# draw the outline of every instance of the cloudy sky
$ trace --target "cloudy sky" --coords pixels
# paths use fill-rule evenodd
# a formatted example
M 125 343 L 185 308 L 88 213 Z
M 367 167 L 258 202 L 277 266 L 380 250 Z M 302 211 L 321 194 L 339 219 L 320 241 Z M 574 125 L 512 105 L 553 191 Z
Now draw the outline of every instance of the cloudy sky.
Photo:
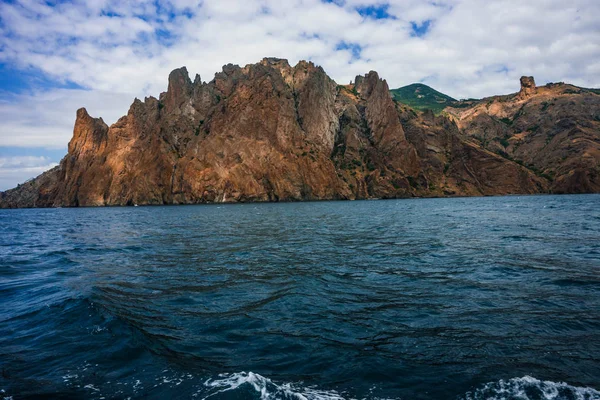
M 266 56 L 286 58 L 293 64 L 302 59 L 310 60 L 324 67 L 330 76 L 340 83 L 350 82 L 356 75 L 376 69 L 392 88 L 420 81 L 456 98 L 477 97 L 516 92 L 520 75 L 534 75 L 538 84 L 563 81 L 586 87 L 600 87 L 600 0 L 329 0 L 77 0 L 73 1 L 41 0 L 2 0 L 0 4 L 0 190 L 6 190 L 56 164 L 65 153 L 71 135 L 77 107 L 85 106 L 93 117 L 102 117 L 109 125 L 126 112 L 134 97 L 155 96 L 166 89 L 167 76 L 172 69 L 185 65 L 192 75 L 199 73 L 206 82 L 227 62 L 242 65 L 256 62 Z

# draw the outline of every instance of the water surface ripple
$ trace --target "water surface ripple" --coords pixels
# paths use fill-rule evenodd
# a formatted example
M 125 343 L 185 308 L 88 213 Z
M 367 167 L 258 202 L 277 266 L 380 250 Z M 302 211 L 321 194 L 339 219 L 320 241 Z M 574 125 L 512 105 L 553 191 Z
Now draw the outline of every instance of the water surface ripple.
M 70 209 L 0 210 L 0 394 L 14 399 L 43 396 L 58 398 L 204 398 L 377 399 L 600 399 L 600 256 L 600 195 L 583 195 L 270 204 Z

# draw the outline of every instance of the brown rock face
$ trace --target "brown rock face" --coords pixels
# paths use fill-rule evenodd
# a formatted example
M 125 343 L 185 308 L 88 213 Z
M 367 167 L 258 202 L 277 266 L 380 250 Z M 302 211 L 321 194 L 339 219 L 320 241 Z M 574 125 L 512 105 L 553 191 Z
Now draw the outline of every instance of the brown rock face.
M 164 104 L 168 110 L 172 112 L 185 109 L 185 104 L 190 100 L 193 89 L 193 85 L 189 77 L 188 70 L 184 67 L 171 71 L 169 76 L 168 85 L 168 89 L 164 97 Z
M 548 182 L 548 186 L 553 193 L 585 193 L 600 192 L 600 96 L 596 90 L 585 89 L 562 83 L 548 85 L 536 88 L 532 78 L 521 78 L 522 88 L 517 95 L 501 96 L 484 99 L 466 108 L 446 108 L 447 112 L 452 115 L 462 132 L 486 149 L 507 159 L 515 160 Z
M 536 93 L 536 87 L 534 79 L 532 76 L 524 76 L 520 78 L 521 89 L 518 95 L 519 99 L 523 100 L 528 98 Z
M 456 123 L 445 117 L 436 117 L 430 113 L 419 114 L 391 100 L 387 83 L 374 72 L 356 78 L 356 85 L 338 86 L 321 68 L 309 62 L 301 62 L 292 68 L 286 60 L 267 58 L 256 64 L 244 66 L 226 65 L 210 83 L 203 83 L 198 75 L 191 81 L 185 68 L 174 70 L 169 77 L 167 91 L 157 98 L 136 99 L 125 116 L 109 127 L 100 119 L 90 117 L 84 109 L 78 110 L 73 136 L 67 154 L 59 166 L 16 188 L 0 194 L 0 207 L 83 206 L 146 204 L 180 204 L 214 202 L 279 201 L 334 199 L 390 198 L 417 196 L 477 195 L 545 192 L 549 181 L 526 168 L 481 146 L 479 141 L 463 135 Z M 572 191 L 580 187 L 594 187 L 595 178 L 585 172 L 565 177 L 564 191 Z
M 482 195 L 497 195 L 509 193 L 517 193 L 528 194 L 543 193 L 547 191 L 547 182 L 521 166 L 487 150 L 464 138 L 460 133 L 456 124 L 444 117 L 434 117 L 433 113 L 425 114 L 419 118 L 409 109 L 404 109 L 401 116 L 407 137 L 411 143 L 415 144 L 420 160 L 422 173 L 420 184 L 425 186 L 432 192 L 439 196 L 465 195 L 469 196 Z

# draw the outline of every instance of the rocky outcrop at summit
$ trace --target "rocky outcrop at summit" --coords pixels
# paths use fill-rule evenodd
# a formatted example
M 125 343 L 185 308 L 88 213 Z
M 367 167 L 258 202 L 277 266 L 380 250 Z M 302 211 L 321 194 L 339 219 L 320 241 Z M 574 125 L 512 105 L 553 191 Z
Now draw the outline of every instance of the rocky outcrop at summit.
M 536 93 L 536 86 L 534 78 L 531 76 L 523 76 L 520 78 L 520 82 L 521 88 L 518 97 L 520 100 L 524 100 L 530 97 Z
M 144 204 L 189 204 L 193 203 L 388 198 L 423 196 L 492 195 L 515 193 L 545 193 L 553 182 L 537 171 L 513 161 L 482 142 L 461 116 L 435 116 L 430 112 L 419 113 L 391 99 L 387 83 L 374 72 L 356 77 L 354 85 L 337 85 L 319 66 L 303 61 L 292 67 L 283 59 L 267 58 L 258 63 L 245 66 L 227 65 L 207 84 L 197 76 L 192 82 L 185 67 L 175 70 L 169 76 L 167 91 L 157 98 L 135 99 L 127 114 L 109 128 L 101 119 L 90 117 L 84 109 L 79 110 L 68 152 L 59 166 L 16 188 L 0 194 L 0 207 L 92 206 Z M 593 190 L 596 181 L 586 172 L 572 178 L 561 187 L 566 191 L 577 191 L 586 184 Z

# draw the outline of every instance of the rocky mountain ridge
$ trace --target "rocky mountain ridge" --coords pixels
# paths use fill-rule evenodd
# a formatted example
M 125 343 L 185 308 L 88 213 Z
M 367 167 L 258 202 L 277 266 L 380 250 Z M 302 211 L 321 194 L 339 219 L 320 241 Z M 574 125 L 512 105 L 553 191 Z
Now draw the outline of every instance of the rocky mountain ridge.
M 170 72 L 167 91 L 157 98 L 135 99 L 127 114 L 109 127 L 101 119 L 90 117 L 85 109 L 78 110 L 73 136 L 66 155 L 57 167 L 18 187 L 0 194 L 0 207 L 101 206 L 143 204 L 187 204 L 221 202 L 280 201 L 456 196 L 548 193 L 553 187 L 553 180 L 544 173 L 517 162 L 480 139 L 475 121 L 484 113 L 475 110 L 482 104 L 448 110 L 447 115 L 436 116 L 430 111 L 420 113 L 392 99 L 387 83 L 373 71 L 357 77 L 352 85 L 337 85 L 319 66 L 303 61 L 292 67 L 285 59 L 265 58 L 261 62 L 243 67 L 228 64 L 207 84 L 197 75 L 192 82 L 185 67 Z M 514 101 L 529 102 L 537 95 L 529 93 L 527 98 Z M 579 192 L 581 187 L 567 187 L 567 192 Z
M 587 89 L 564 83 L 554 83 L 537 87 L 533 77 L 521 77 L 521 90 L 515 94 L 503 96 L 495 96 L 470 103 L 466 108 L 460 108 L 460 104 L 445 109 L 446 114 L 456 123 L 461 132 L 484 148 L 527 167 L 548 181 L 549 189 L 552 193 L 600 193 L 600 96 L 597 90 Z

